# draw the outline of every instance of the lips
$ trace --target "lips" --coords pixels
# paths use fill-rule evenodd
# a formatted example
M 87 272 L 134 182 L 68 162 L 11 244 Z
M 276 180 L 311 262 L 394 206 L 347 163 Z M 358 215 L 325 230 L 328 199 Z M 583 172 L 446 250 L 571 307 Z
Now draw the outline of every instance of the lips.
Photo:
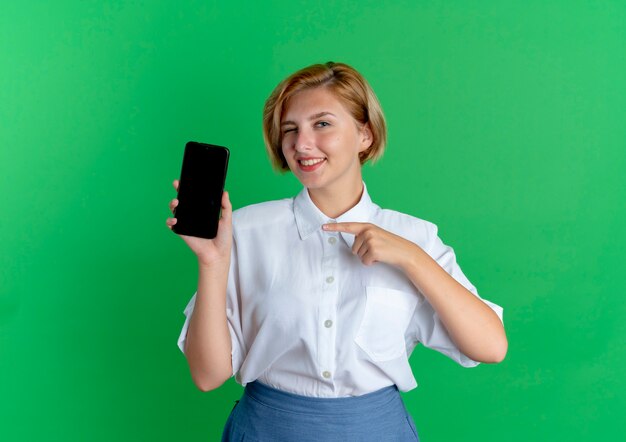
M 301 170 L 306 172 L 310 172 L 318 169 L 321 165 L 325 163 L 326 158 L 304 158 L 297 160 L 298 165 Z

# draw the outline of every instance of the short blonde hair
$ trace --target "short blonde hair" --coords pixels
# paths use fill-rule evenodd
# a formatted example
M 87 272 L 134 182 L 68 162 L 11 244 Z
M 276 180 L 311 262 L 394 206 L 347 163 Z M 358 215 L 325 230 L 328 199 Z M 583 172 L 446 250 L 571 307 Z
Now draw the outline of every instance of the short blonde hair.
M 379 102 L 374 92 L 362 75 L 353 68 L 343 63 L 328 62 L 324 64 L 315 64 L 297 71 L 278 84 L 265 103 L 263 114 L 263 133 L 266 149 L 273 167 L 282 172 L 289 170 L 287 162 L 282 152 L 282 142 L 281 121 L 287 100 L 302 90 L 320 87 L 325 87 L 337 97 L 356 121 L 362 124 L 368 124 L 372 133 L 373 141 L 370 147 L 359 154 L 361 165 L 370 160 L 374 162 L 382 156 L 386 145 L 387 132 L 385 119 Z

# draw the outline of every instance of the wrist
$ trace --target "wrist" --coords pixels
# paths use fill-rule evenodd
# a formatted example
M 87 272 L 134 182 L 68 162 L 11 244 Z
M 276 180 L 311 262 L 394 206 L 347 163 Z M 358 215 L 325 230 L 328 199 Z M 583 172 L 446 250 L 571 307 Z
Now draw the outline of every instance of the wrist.
M 228 272 L 230 265 L 230 256 L 225 258 L 209 259 L 204 259 L 198 256 L 198 266 L 200 271 L 224 272 Z
M 410 244 L 406 252 L 402 254 L 403 258 L 400 263 L 399 266 L 407 275 L 411 274 L 415 274 L 420 268 L 423 264 L 423 261 L 425 253 L 423 249 L 417 245 L 411 242 L 406 241 Z

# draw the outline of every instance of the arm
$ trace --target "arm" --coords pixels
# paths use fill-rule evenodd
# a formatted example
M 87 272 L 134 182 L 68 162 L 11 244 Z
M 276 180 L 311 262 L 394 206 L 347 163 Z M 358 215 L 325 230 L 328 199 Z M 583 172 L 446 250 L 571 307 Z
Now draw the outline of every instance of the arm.
M 217 236 L 213 240 L 183 235 L 179 235 L 197 256 L 199 269 L 198 286 L 193 312 L 189 322 L 184 352 L 187 358 L 193 381 L 200 390 L 209 391 L 218 388 L 232 375 L 232 362 L 231 358 L 232 344 L 227 320 L 226 295 L 232 245 L 232 209 L 227 192 L 224 192 L 222 198 L 222 216 L 219 222 Z M 166 225 L 170 228 L 176 224 L 176 218 L 168 218 Z M 169 204 L 172 212 L 179 202 L 175 199 Z M 174 181 L 174 187 L 178 189 L 178 181 Z
M 366 266 L 378 262 L 383 262 L 400 268 L 436 311 L 453 341 L 460 351 L 470 358 L 478 362 L 495 363 L 502 361 L 505 357 L 508 345 L 503 325 L 495 312 L 458 282 L 442 268 L 420 247 L 414 243 L 369 223 L 338 223 L 325 225 L 324 229 L 330 231 L 342 231 L 356 235 L 352 250 Z
M 215 263 L 211 265 L 199 264 L 198 290 L 196 296 L 196 301 L 188 329 L 185 352 L 194 382 L 201 391 L 209 391 L 219 387 L 232 375 L 231 346 L 231 339 L 227 324 L 226 305 L 226 289 L 229 266 L 229 262 L 221 263 Z
M 410 241 L 402 240 L 407 242 L 407 253 L 399 266 L 415 286 L 425 297 L 439 316 L 450 336 L 461 352 L 475 361 L 489 363 L 497 363 L 502 361 L 506 354 L 508 345 L 503 325 L 499 318 L 493 310 L 459 283 L 433 260 L 425 251 Z

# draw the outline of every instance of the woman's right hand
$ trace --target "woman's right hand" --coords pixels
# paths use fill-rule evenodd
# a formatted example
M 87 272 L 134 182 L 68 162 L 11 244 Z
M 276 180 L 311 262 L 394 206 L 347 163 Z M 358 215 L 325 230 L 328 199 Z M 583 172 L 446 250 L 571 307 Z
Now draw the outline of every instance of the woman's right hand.
M 184 235 L 179 235 L 197 256 L 200 265 L 211 266 L 221 262 L 225 264 L 229 264 L 232 244 L 232 206 L 230 202 L 228 192 L 224 191 L 222 196 L 221 207 L 221 217 L 218 224 L 217 236 L 213 239 L 208 239 Z M 166 220 L 167 225 L 170 229 L 178 222 L 176 218 L 171 217 Z M 178 204 L 178 199 L 173 199 L 169 205 L 170 209 L 173 213 Z M 178 192 L 179 180 L 174 180 L 173 185 Z

